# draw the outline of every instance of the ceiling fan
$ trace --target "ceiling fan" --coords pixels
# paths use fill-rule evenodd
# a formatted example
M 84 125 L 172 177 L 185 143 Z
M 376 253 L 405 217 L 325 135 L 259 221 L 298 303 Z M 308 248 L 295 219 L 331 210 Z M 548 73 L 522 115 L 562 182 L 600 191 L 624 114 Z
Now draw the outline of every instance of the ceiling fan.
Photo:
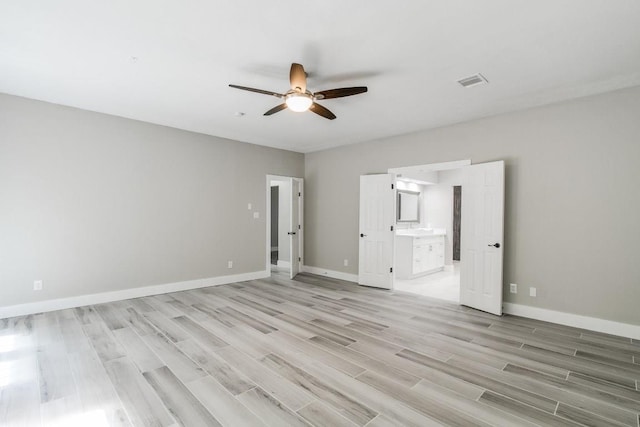
M 303 112 L 309 110 L 327 119 L 332 120 L 337 118 L 331 111 L 317 103 L 316 101 L 320 100 L 351 96 L 366 92 L 368 90 L 366 86 L 342 88 L 326 90 L 313 93 L 308 90 L 306 84 L 307 75 L 302 65 L 297 63 L 292 63 L 290 70 L 290 81 L 291 89 L 283 94 L 275 92 L 230 84 L 229 86 L 233 88 L 254 92 L 273 96 L 284 99 L 284 103 L 277 106 L 264 113 L 265 117 L 271 115 L 288 108 L 289 109 L 296 112 Z

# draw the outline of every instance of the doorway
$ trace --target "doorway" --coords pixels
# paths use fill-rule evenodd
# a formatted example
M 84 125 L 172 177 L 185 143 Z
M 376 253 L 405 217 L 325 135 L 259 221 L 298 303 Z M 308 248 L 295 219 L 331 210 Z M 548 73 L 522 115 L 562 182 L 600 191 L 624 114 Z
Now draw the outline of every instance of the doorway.
M 295 277 L 298 273 L 302 264 L 303 220 L 303 197 L 302 192 L 303 182 L 302 178 L 267 175 L 267 188 L 266 199 L 267 203 L 266 270 L 271 271 L 277 271 L 281 273 L 288 273 L 291 278 Z
M 418 208 L 415 216 L 408 221 L 397 218 L 395 242 L 396 252 L 394 267 L 394 289 L 452 302 L 458 304 L 460 300 L 460 256 L 454 257 L 455 237 L 455 188 L 461 188 L 462 180 L 462 168 L 455 168 L 433 171 L 426 173 L 411 168 L 407 170 L 396 170 L 397 191 L 400 195 L 410 190 L 418 196 Z M 398 198 L 398 210 L 402 210 L 402 198 Z M 458 220 L 462 210 L 458 207 Z
M 270 237 L 270 265 L 281 270 L 288 270 L 290 267 L 290 244 L 288 236 L 291 212 L 290 183 L 290 179 L 274 180 L 270 181 L 271 201 L 270 211 L 271 215 L 269 223 L 271 228 Z
M 458 290 L 458 298 L 455 293 L 446 291 L 431 296 L 449 300 L 498 315 L 502 313 L 502 284 L 504 197 L 504 162 L 500 161 L 470 165 L 470 160 L 390 169 L 387 174 L 360 176 L 360 266 L 370 266 L 359 271 L 359 283 L 363 285 L 422 292 L 425 286 L 448 288 L 449 291 Z M 457 226 L 460 260 L 454 261 L 453 253 L 454 231 L 454 212 L 457 208 L 459 213 Z M 375 186 L 379 182 L 389 182 L 388 186 Z M 459 207 L 455 196 L 459 194 Z M 395 214 L 389 217 L 389 210 Z
M 278 262 L 279 256 L 283 251 L 279 251 L 279 224 L 280 220 L 279 213 L 279 186 L 272 183 L 271 186 L 271 206 L 270 210 L 271 214 L 270 223 L 271 228 L 270 239 L 270 252 L 271 266 L 277 266 Z

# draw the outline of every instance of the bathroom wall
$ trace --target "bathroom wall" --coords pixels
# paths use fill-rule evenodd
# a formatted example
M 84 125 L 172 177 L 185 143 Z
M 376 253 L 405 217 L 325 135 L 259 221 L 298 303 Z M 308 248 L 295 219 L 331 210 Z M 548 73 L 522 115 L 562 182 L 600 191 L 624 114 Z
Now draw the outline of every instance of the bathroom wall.
M 458 169 L 438 171 L 438 184 L 425 186 L 424 201 L 425 223 L 428 228 L 446 229 L 445 242 L 445 265 L 452 265 L 453 261 L 453 186 L 462 184 L 462 172 Z

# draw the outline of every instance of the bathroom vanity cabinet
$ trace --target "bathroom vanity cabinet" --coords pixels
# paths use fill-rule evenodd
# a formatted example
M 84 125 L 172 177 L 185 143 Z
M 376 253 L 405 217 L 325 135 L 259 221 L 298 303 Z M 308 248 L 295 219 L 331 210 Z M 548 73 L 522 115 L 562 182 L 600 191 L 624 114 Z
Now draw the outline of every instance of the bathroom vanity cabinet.
M 396 277 L 400 279 L 410 279 L 438 271 L 444 270 L 444 235 L 419 236 L 403 235 L 396 235 Z

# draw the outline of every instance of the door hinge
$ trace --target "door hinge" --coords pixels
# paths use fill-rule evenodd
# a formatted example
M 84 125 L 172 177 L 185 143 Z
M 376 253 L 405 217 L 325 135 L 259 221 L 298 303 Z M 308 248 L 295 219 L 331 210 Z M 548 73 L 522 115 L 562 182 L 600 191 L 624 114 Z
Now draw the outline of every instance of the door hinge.
M 391 188 L 393 191 L 394 187 L 394 184 L 391 184 Z
M 301 257 L 298 257 L 298 261 L 301 262 Z
M 301 192 L 300 193 L 299 191 L 298 196 L 301 197 Z
M 390 269 L 390 273 L 393 273 L 393 269 L 392 266 Z
M 298 225 L 298 229 L 300 230 L 301 229 L 301 225 Z
M 394 231 L 394 227 L 392 224 L 390 227 L 390 231 Z

